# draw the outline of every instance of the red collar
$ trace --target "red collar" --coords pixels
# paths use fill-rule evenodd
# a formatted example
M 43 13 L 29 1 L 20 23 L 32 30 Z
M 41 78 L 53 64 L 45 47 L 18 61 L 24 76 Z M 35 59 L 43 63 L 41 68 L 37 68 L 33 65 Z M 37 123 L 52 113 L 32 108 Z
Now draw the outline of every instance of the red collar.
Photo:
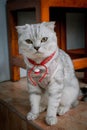
M 40 63 L 39 64 L 34 61 L 33 60 L 28 58 L 28 60 L 31 64 L 39 66 L 37 65 L 44 65 L 52 59 L 55 54 L 55 52 L 53 53 L 48 57 L 45 59 Z
M 40 78 L 38 82 L 40 82 L 44 79 L 48 72 L 48 70 L 45 64 L 49 62 L 54 56 L 56 52 L 57 51 L 53 52 L 50 56 L 45 59 L 40 63 L 39 64 L 34 61 L 33 60 L 28 58 L 28 60 L 31 64 L 35 65 L 28 71 L 28 74 L 29 78 L 31 82 L 35 87 L 37 85 L 33 78 L 32 79 L 31 74 L 34 70 L 35 66 L 43 66 L 45 68 L 45 72 L 43 76 Z M 37 73 L 37 75 L 41 73 L 39 72 L 35 72 L 36 75 Z

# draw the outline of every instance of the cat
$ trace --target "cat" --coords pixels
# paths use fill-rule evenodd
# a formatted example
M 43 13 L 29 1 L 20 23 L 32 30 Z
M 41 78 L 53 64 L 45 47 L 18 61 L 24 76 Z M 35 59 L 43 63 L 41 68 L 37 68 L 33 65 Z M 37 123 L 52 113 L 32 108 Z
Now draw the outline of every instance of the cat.
M 66 54 L 63 50 L 59 49 L 57 42 L 57 38 L 56 33 L 54 30 L 55 24 L 55 22 L 41 22 L 43 23 L 33 24 L 28 24 L 21 26 L 17 26 L 16 28 L 19 35 L 18 41 L 19 43 L 19 47 L 20 51 L 23 55 L 27 70 L 27 78 L 29 93 L 29 99 L 31 107 L 31 111 L 27 114 L 27 119 L 30 120 L 34 120 L 38 118 L 40 112 L 47 110 L 46 118 L 45 120 L 48 125 L 53 125 L 57 123 L 57 119 L 58 119 L 56 115 L 62 115 L 67 112 L 69 111 L 69 109 L 78 104 L 79 88 L 79 84 L 77 78 L 76 79 L 74 68 L 71 60 L 68 54 Z

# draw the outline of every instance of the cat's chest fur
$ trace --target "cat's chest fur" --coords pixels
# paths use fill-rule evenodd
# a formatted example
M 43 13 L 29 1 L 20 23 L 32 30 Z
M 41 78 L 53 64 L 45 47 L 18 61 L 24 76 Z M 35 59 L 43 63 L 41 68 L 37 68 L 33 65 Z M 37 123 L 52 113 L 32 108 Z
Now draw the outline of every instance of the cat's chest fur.
M 30 83 L 35 86 L 37 86 L 37 85 L 41 87 L 42 88 L 46 88 L 46 86 L 48 86 L 53 77 L 54 76 L 58 66 L 58 58 L 56 57 L 57 58 L 53 59 L 48 63 L 44 65 L 31 65 L 30 63 L 30 67 L 29 65 L 27 71 L 28 79 L 29 83 Z M 37 70 L 39 70 L 39 73 L 34 72 Z

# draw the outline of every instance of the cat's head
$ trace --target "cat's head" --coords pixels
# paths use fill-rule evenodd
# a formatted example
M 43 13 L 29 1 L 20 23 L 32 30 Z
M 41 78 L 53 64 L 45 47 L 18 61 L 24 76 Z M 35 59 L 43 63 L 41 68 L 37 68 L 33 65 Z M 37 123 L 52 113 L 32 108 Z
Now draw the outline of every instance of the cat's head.
M 55 51 L 57 50 L 57 42 L 56 33 L 54 31 L 55 22 L 42 22 L 44 23 L 36 24 L 27 24 L 23 26 L 17 26 L 16 28 L 19 35 L 18 41 L 19 43 L 19 47 L 20 51 L 25 57 L 30 58 L 34 60 L 43 59 L 49 56 Z

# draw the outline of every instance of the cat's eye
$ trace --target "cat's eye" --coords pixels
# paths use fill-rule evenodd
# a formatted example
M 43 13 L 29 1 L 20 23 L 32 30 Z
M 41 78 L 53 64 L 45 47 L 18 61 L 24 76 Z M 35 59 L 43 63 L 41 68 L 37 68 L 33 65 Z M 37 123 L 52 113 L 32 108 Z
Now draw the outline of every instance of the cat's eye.
M 24 40 L 29 44 L 32 44 L 33 43 L 32 40 L 28 39 Z
M 48 37 L 43 37 L 41 40 L 41 42 L 46 42 L 48 39 Z

